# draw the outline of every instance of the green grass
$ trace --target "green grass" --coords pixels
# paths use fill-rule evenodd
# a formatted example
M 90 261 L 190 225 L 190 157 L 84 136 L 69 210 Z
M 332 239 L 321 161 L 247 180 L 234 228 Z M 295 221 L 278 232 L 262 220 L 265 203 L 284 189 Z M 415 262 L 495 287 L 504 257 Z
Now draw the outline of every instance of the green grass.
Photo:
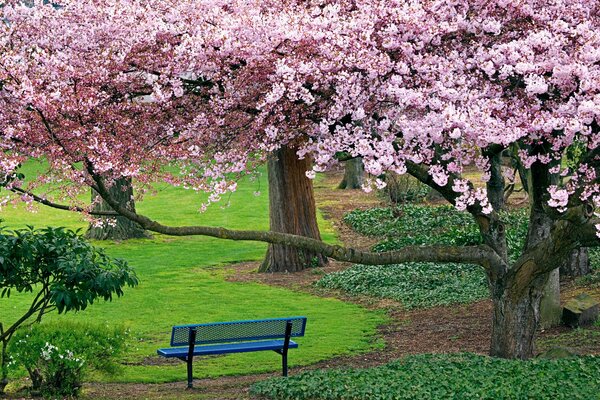
M 298 315 L 306 315 L 308 319 L 306 336 L 298 340 L 301 347 L 290 352 L 290 365 L 306 365 L 341 354 L 362 352 L 381 345 L 374 336 L 378 325 L 386 320 L 383 314 L 339 301 L 255 283 L 233 283 L 226 280 L 228 272 L 222 268 L 225 264 L 262 259 L 266 249 L 265 243 L 227 241 L 204 237 L 169 237 L 157 235 L 152 239 L 121 242 L 94 242 L 106 249 L 108 254 L 126 259 L 138 274 L 141 283 L 137 288 L 125 290 L 125 296 L 110 303 L 99 303 L 78 314 L 48 315 L 47 320 L 123 324 L 130 328 L 132 339 L 125 358 L 123 372 L 116 376 L 94 378 L 122 382 L 161 382 L 185 379 L 185 364 L 162 362 L 155 355 L 157 347 L 168 347 L 170 328 L 173 324 L 192 323 Z M 214 204 L 204 213 L 197 213 L 203 198 L 193 192 L 160 184 L 155 185 L 159 193 L 136 205 L 139 211 L 165 224 L 180 225 L 202 224 L 240 229 L 268 229 L 268 201 L 266 176 L 263 172 L 260 182 L 244 180 L 229 200 L 231 205 L 224 209 Z M 280 358 L 270 351 L 205 358 L 194 364 L 195 377 L 201 377 L 276 371 L 280 366 Z M 5 207 L 0 216 L 8 228 L 18 228 L 28 224 L 36 226 L 65 226 L 73 229 L 86 227 L 86 223 L 76 214 L 40 207 L 37 213 L 29 213 L 22 205 Z M 30 297 L 16 294 L 7 299 L 0 299 L 0 318 L 4 323 L 16 320 L 26 307 Z M 318 220 L 324 240 L 331 242 L 337 241 L 332 228 L 320 215 Z M 29 176 L 35 172 L 36 165 L 27 165 Z M 259 188 L 264 192 L 261 196 L 253 195 Z
M 257 383 L 250 389 L 253 393 L 279 400 L 375 400 L 429 399 L 509 399 L 600 400 L 600 359 L 592 356 L 554 360 L 537 360 L 525 361 L 498 359 L 470 354 L 449 355 L 422 355 L 410 356 L 380 367 L 364 369 L 337 369 L 310 371 L 285 379 L 277 378 Z

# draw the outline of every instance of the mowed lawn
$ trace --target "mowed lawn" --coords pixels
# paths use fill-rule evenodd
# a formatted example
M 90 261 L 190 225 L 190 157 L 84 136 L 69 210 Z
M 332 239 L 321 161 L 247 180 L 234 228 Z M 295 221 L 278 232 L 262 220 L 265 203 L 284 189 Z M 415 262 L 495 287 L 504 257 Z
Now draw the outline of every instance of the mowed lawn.
M 109 303 L 99 302 L 82 312 L 47 316 L 47 320 L 67 321 L 72 320 L 126 326 L 130 331 L 130 343 L 123 360 L 123 370 L 115 376 L 94 378 L 118 382 L 161 382 L 185 379 L 185 364 L 167 362 L 155 356 L 157 347 L 169 347 L 170 326 L 178 324 L 303 315 L 308 317 L 306 336 L 298 339 L 301 348 L 290 351 L 290 365 L 306 365 L 341 354 L 363 352 L 382 344 L 375 337 L 377 325 L 385 321 L 384 315 L 352 304 L 260 284 L 227 282 L 226 277 L 233 271 L 222 268 L 227 264 L 262 259 L 266 249 L 265 243 L 228 241 L 204 237 L 171 237 L 155 235 L 153 239 L 122 242 L 95 242 L 113 256 L 126 259 L 136 271 L 140 280 L 139 287 L 126 290 L 124 296 Z M 164 185 L 156 185 L 158 193 L 137 204 L 138 211 L 166 224 L 179 225 L 203 224 L 238 229 L 268 229 L 268 202 L 266 173 L 257 180 L 240 182 L 238 191 L 229 198 L 230 206 L 211 205 L 206 213 L 198 213 L 203 198 L 191 191 Z M 202 358 L 195 363 L 194 371 L 196 378 L 233 374 L 247 374 L 279 370 L 281 358 L 271 351 Z M 20 206 L 6 206 L 0 213 L 4 226 L 12 229 L 32 225 L 39 227 L 50 225 L 85 229 L 86 223 L 76 214 L 39 206 L 34 214 Z M 17 319 L 26 308 L 31 299 L 29 295 L 13 295 L 8 299 L 0 299 L 0 322 L 9 323 Z M 331 242 L 336 240 L 331 226 L 319 216 L 319 223 L 324 240 Z M 28 166 L 29 177 L 35 167 Z

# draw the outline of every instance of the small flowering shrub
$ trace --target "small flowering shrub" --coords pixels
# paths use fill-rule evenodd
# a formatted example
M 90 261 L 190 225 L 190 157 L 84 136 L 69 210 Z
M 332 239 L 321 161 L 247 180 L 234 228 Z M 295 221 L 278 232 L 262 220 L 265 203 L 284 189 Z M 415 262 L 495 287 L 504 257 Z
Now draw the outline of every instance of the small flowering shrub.
M 84 360 L 74 355 L 73 351 L 55 346 L 47 342 L 41 350 L 39 358 L 33 369 L 30 369 L 30 375 L 32 379 L 44 395 L 75 396 L 77 395 L 82 384 Z
M 68 323 L 53 323 L 49 324 L 39 324 L 17 331 L 9 347 L 10 367 L 16 368 L 22 367 L 26 369 L 31 379 L 33 389 L 39 391 L 46 396 L 77 396 L 86 372 L 94 370 L 112 374 L 118 370 L 117 357 L 122 352 L 126 345 L 127 333 L 123 328 L 115 328 L 99 325 Z

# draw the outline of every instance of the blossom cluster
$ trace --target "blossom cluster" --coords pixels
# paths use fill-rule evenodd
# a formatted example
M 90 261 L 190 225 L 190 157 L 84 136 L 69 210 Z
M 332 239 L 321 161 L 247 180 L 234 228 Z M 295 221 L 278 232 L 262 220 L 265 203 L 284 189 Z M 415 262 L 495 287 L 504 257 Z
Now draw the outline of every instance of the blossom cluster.
M 365 170 L 373 176 L 364 189 L 385 185 L 378 177 L 384 172 L 407 173 L 407 161 L 425 166 L 437 186 L 453 185 L 459 209 L 478 203 L 484 212 L 492 211 L 486 193 L 460 177 L 466 166 L 476 167 L 487 181 L 491 166 L 484 150 L 494 146 L 515 150 L 526 169 L 537 163 L 548 165 L 566 184 L 548 188 L 549 205 L 563 212 L 572 197 L 600 206 L 599 168 L 600 126 L 600 6 L 595 0 L 490 0 L 321 0 L 301 1 L 183 0 L 178 2 L 105 0 L 62 1 L 59 9 L 37 2 L 32 8 L 10 0 L 0 11 L 0 144 L 0 172 L 8 173 L 28 157 L 46 157 L 53 171 L 37 182 L 76 182 L 76 189 L 91 183 L 90 170 L 109 181 L 124 176 L 134 177 L 141 187 L 158 178 L 194 190 L 211 192 L 210 203 L 235 188 L 235 178 L 263 162 L 268 153 L 287 143 L 298 149 L 298 157 L 313 157 L 314 166 L 308 177 L 333 165 L 340 151 L 364 158 Z M 575 146 L 582 155 L 567 167 L 563 161 Z M 66 184 L 62 186 L 65 197 L 76 201 L 77 190 Z M 165 164 L 180 166 L 180 174 L 163 172 Z

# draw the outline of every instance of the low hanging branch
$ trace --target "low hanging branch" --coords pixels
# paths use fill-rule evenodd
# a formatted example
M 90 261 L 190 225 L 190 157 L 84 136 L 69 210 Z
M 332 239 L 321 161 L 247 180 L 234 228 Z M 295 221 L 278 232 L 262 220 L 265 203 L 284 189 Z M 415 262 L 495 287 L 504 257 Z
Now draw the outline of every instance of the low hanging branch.
M 504 264 L 503 260 L 487 245 L 466 246 L 462 247 L 452 246 L 407 246 L 400 250 L 379 253 L 362 251 L 337 245 L 331 245 L 318 240 L 302 236 L 269 231 L 237 230 L 232 230 L 220 227 L 196 226 L 189 226 L 173 227 L 164 225 L 145 216 L 127 209 L 112 198 L 101 177 L 96 175 L 88 162 L 88 171 L 96 183 L 93 187 L 107 203 L 119 214 L 137 223 L 147 230 L 171 236 L 188 236 L 199 235 L 239 241 L 258 241 L 295 247 L 320 253 L 336 260 L 361 264 L 374 265 L 395 264 L 409 262 L 447 262 L 476 264 L 488 269 Z
M 101 211 L 89 210 L 81 207 L 75 206 L 70 206 L 53 202 L 45 198 L 38 196 L 33 193 L 17 187 L 12 187 L 7 189 L 14 193 L 21 195 L 29 196 L 36 202 L 47 206 L 53 208 L 61 210 L 70 211 L 74 211 L 91 215 L 96 216 L 100 216 L 115 217 L 120 215 L 119 213 L 112 211 Z

